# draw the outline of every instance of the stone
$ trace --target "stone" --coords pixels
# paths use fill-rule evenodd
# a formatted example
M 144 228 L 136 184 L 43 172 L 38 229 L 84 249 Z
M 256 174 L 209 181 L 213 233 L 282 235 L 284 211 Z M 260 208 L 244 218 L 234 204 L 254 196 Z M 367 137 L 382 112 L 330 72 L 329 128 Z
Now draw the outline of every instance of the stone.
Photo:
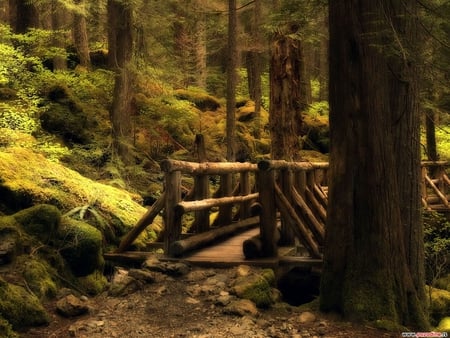
M 224 308 L 224 313 L 227 314 L 237 315 L 242 317 L 248 315 L 255 316 L 258 314 L 258 310 L 255 304 L 251 301 L 247 299 L 240 299 L 230 303 L 229 305 Z
M 298 318 L 300 323 L 311 323 L 315 321 L 316 320 L 316 316 L 312 313 L 308 311 L 304 311 L 306 312 L 301 313 Z
M 128 275 L 133 278 L 140 281 L 147 283 L 154 283 L 156 280 L 154 273 L 141 269 L 131 269 L 128 271 Z
M 66 317 L 73 317 L 81 315 L 87 313 L 89 310 L 87 303 L 82 301 L 78 298 L 72 295 L 69 295 L 57 301 L 56 308 L 57 312 Z

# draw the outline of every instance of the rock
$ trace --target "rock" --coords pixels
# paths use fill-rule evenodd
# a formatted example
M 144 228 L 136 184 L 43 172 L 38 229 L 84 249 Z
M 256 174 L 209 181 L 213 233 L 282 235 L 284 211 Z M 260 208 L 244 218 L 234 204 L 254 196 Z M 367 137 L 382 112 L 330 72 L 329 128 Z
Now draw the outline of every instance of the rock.
M 46 204 L 39 204 L 20 211 L 12 215 L 27 233 L 38 238 L 41 242 L 46 243 L 54 236 L 60 225 L 61 215 L 59 209 L 52 205 Z
M 121 297 L 133 293 L 142 288 L 143 284 L 142 282 L 131 277 L 127 275 L 123 275 L 125 276 L 121 276 L 121 278 L 114 281 L 111 284 L 108 294 L 114 297 Z
M 247 299 L 242 299 L 231 302 L 228 306 L 227 305 L 224 309 L 224 314 L 229 314 L 241 316 L 252 315 L 250 316 L 255 316 L 258 314 L 258 310 L 255 304 L 251 301 Z
M 87 313 L 89 310 L 87 303 L 82 301 L 78 298 L 72 295 L 69 295 L 57 301 L 56 308 L 57 312 L 66 317 L 73 317 L 81 315 Z
M 299 322 L 302 323 L 310 323 L 315 321 L 316 320 L 316 316 L 312 313 L 308 311 L 304 312 L 299 315 Z
M 240 265 L 236 268 L 236 272 L 237 276 L 245 276 L 249 275 L 250 271 L 251 271 L 251 267 L 247 265 Z
M 61 248 L 60 253 L 69 265 L 73 273 L 78 277 L 86 276 L 92 273 L 97 269 L 101 269 L 104 263 L 102 252 L 103 242 L 102 233 L 94 227 L 84 222 L 65 217 L 64 217 L 60 228 L 58 232 L 58 244 Z
M 144 262 L 142 266 L 144 270 L 145 269 L 151 271 L 163 273 L 170 276 L 177 277 L 181 276 L 186 275 L 190 272 L 190 268 L 187 264 L 176 262 L 177 263 L 160 262 L 156 257 L 151 257 Z
M 147 283 L 154 283 L 156 280 L 154 273 L 140 269 L 131 269 L 128 271 L 128 275 L 133 278 L 140 281 Z
M 274 303 L 274 299 L 272 297 L 272 289 L 271 284 L 274 283 L 275 278 L 273 270 L 267 269 L 266 270 L 262 270 L 260 274 L 253 273 L 246 276 L 242 276 L 237 278 L 233 287 L 232 290 L 234 294 L 241 298 L 248 299 L 255 303 L 257 307 L 261 308 L 265 308 L 269 307 Z

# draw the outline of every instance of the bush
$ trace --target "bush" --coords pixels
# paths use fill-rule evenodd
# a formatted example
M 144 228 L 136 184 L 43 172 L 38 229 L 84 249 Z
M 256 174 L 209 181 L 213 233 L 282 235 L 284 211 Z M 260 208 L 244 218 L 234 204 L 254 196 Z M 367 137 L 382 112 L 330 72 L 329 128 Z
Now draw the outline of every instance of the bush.
M 424 215 L 424 236 L 425 258 L 426 275 L 427 283 L 433 285 L 436 280 L 450 272 L 450 223 L 443 215 L 436 212 L 426 212 Z

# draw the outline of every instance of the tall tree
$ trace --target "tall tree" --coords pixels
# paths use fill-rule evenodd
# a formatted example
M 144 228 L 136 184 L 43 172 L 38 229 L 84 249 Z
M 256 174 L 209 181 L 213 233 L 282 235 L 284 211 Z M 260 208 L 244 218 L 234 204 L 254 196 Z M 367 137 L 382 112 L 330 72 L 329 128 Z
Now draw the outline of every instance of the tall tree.
M 423 250 L 423 235 L 421 223 L 419 182 L 420 162 L 418 96 L 415 53 L 419 44 L 415 30 L 415 3 L 396 0 L 332 0 L 329 4 L 330 44 L 330 128 L 331 138 L 329 204 L 321 288 L 320 306 L 323 311 L 336 311 L 351 319 L 370 320 L 384 319 L 413 328 L 428 328 L 424 287 Z
M 32 1 L 24 0 L 9 0 L 10 14 L 11 18 L 10 19 L 11 25 L 13 26 L 16 33 L 24 33 L 30 28 L 35 28 L 39 27 L 39 13 L 36 5 Z
M 237 15 L 236 0 L 228 0 L 229 7 L 228 20 L 228 45 L 227 68 L 227 80 L 226 103 L 226 115 L 227 153 L 227 161 L 234 162 L 236 158 L 236 147 L 235 143 L 236 129 L 235 113 L 236 107 L 236 95 L 237 75 L 236 70 L 238 61 L 237 46 Z
M 133 12 L 131 4 L 116 0 L 108 0 L 108 22 L 109 64 L 116 73 L 113 100 L 110 110 L 110 117 L 112 125 L 113 146 L 113 150 L 121 159 L 126 164 L 132 163 L 132 115 L 131 99 L 132 93 L 132 82 L 130 72 L 130 64 L 132 59 L 133 47 Z
M 76 5 L 76 9 L 74 13 L 73 21 L 73 25 L 72 32 L 74 44 L 80 61 L 79 62 L 81 66 L 88 68 L 90 67 L 90 63 L 89 44 L 87 32 L 86 17 L 87 13 L 85 0 L 73 0 Z
M 249 27 L 250 41 L 250 45 L 245 55 L 248 81 L 249 95 L 255 104 L 255 109 L 256 129 L 254 132 L 255 138 L 260 138 L 261 126 L 260 122 L 262 118 L 260 118 L 262 98 L 262 83 L 261 79 L 263 68 L 263 61 L 264 63 L 263 55 L 267 48 L 262 32 L 261 18 L 262 16 L 262 7 L 261 0 L 255 0 L 253 7 L 252 16 Z

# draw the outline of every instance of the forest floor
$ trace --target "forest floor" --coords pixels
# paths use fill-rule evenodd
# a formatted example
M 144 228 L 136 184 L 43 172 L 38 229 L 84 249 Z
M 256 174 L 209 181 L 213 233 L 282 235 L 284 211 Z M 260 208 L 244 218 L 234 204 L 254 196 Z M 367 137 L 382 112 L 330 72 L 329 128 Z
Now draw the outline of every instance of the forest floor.
M 245 303 L 235 306 L 240 301 L 229 293 L 236 278 L 236 268 L 218 269 L 208 269 L 192 268 L 189 272 L 181 276 L 171 276 L 161 273 L 153 274 L 154 278 L 151 283 L 136 283 L 123 294 L 119 296 L 112 296 L 107 292 L 91 298 L 83 298 L 89 311 L 81 316 L 68 318 L 58 315 L 56 309 L 56 300 L 46 304 L 52 320 L 48 326 L 33 328 L 21 333 L 21 338 L 59 338 L 72 337 L 81 338 L 188 337 L 252 337 L 291 337 L 296 338 L 311 337 L 401 337 L 401 333 L 395 333 L 373 328 L 369 326 L 342 321 L 338 317 L 324 314 L 302 307 L 292 306 L 280 301 L 268 309 L 256 309 Z

